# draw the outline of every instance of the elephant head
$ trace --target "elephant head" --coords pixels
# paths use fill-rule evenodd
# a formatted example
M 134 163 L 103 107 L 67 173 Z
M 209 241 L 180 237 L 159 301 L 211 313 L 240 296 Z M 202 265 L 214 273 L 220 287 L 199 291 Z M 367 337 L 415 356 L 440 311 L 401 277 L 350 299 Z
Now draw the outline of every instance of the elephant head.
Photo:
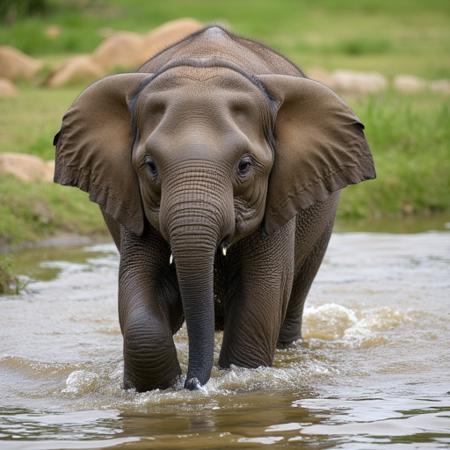
M 110 76 L 93 84 L 82 93 L 65 115 L 60 133 L 57 137 L 55 181 L 61 184 L 77 186 L 89 193 L 91 199 L 99 204 L 102 210 L 134 234 L 141 235 L 145 227 L 151 226 L 167 241 L 173 254 L 189 335 L 189 363 L 187 381 L 197 378 L 203 385 L 209 378 L 213 360 L 214 326 L 214 261 L 216 252 L 259 230 L 269 234 L 275 232 L 303 209 L 350 184 L 374 177 L 373 163 L 363 132 L 363 125 L 341 99 L 325 86 L 303 77 L 273 74 L 251 75 L 231 64 L 209 64 L 201 59 L 173 64 L 153 74 L 135 73 Z

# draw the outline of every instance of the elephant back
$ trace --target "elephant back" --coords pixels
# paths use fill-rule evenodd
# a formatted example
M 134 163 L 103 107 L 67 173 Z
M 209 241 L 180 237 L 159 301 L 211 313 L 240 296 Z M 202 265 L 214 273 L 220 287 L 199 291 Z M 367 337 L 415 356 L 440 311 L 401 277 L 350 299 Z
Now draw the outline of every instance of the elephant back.
M 165 49 L 150 59 L 139 68 L 137 72 L 152 73 L 163 71 L 166 66 L 188 59 L 201 61 L 210 66 L 209 62 L 215 62 L 219 65 L 223 62 L 237 66 L 245 72 L 253 75 L 270 74 L 279 74 L 297 76 L 305 76 L 295 64 L 264 45 L 249 39 L 239 37 L 218 26 L 210 26 L 188 36 L 177 43 Z

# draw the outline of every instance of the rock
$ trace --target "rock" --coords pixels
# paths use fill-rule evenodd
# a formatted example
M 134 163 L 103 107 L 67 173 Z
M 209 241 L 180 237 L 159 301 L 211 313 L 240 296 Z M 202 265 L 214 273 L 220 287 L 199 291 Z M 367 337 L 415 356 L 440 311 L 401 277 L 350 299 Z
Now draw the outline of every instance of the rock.
M 337 70 L 332 74 L 330 87 L 340 92 L 349 93 L 363 93 L 361 94 L 378 92 L 386 89 L 388 84 L 386 79 L 382 74 L 375 72 L 357 72 L 345 70 Z
M 402 211 L 405 216 L 410 216 L 414 213 L 414 209 L 413 205 L 409 202 L 404 202 L 401 207 Z
M 114 34 L 118 33 L 117 32 L 117 30 L 112 29 L 114 28 L 107 27 L 103 27 L 97 30 L 97 34 L 103 38 L 104 39 L 108 38 Z
M 44 30 L 44 35 L 50 39 L 55 39 L 59 37 L 61 33 L 61 30 L 59 26 L 57 25 L 48 25 Z
M 316 68 L 309 70 L 307 73 L 308 78 L 318 81 L 321 83 L 331 87 L 331 86 L 333 82 L 332 77 L 330 73 L 322 69 Z
M 46 225 L 50 223 L 54 220 L 54 214 L 47 203 L 41 200 L 37 200 L 31 207 L 31 211 L 34 215 L 34 219 L 41 223 Z
M 202 24 L 194 19 L 185 18 L 168 22 L 156 28 L 144 36 L 130 32 L 120 32 L 112 34 L 105 39 L 95 51 L 92 57 L 94 61 L 105 69 L 110 70 L 118 67 L 126 69 L 135 68 L 142 64 L 161 50 L 190 34 L 202 28 Z
M 107 71 L 119 67 L 125 69 L 136 68 L 156 53 L 202 27 L 201 23 L 193 19 L 180 19 L 166 23 L 144 36 L 135 33 L 127 32 L 115 33 L 107 38 L 95 51 L 92 55 L 83 55 L 72 58 L 66 61 L 52 72 L 46 81 L 47 86 L 56 87 L 71 84 L 91 82 L 105 75 Z
M 2 78 L 0 78 L 0 97 L 7 97 L 16 96 L 17 94 L 17 90 L 15 86 L 10 80 Z
M 0 46 L 0 78 L 6 78 L 10 80 L 24 79 L 31 80 L 38 72 L 43 67 L 43 63 L 25 54 L 17 49 L 7 46 Z
M 142 36 L 138 34 L 129 32 L 120 32 L 112 35 L 103 41 L 103 43 L 97 48 L 92 56 L 93 60 L 105 69 L 111 69 L 115 67 L 130 68 L 140 65 L 143 61 L 143 55 L 144 41 Z
M 2 153 L 0 156 L 0 173 L 4 173 L 11 174 L 24 181 L 32 182 L 33 181 L 39 181 L 49 183 L 53 181 L 54 165 L 54 161 L 45 161 L 38 157 L 33 155 L 17 153 Z
M 399 75 L 394 78 L 393 85 L 395 89 L 401 92 L 406 93 L 413 93 L 418 92 L 423 90 L 427 88 L 426 81 L 416 76 L 410 75 Z
M 88 55 L 80 55 L 72 58 L 66 61 L 52 72 L 47 79 L 46 84 L 51 87 L 58 87 L 70 84 L 85 83 L 91 82 L 101 77 L 106 71 Z
M 429 83 L 429 89 L 432 91 L 441 93 L 446 94 L 450 94 L 450 80 L 446 79 L 442 79 L 440 80 L 436 80 Z
M 167 47 L 182 39 L 188 35 L 203 28 L 203 24 L 195 19 L 189 18 L 183 18 L 171 21 L 170 21 L 154 29 L 143 37 L 143 50 L 141 62 L 142 63 Z

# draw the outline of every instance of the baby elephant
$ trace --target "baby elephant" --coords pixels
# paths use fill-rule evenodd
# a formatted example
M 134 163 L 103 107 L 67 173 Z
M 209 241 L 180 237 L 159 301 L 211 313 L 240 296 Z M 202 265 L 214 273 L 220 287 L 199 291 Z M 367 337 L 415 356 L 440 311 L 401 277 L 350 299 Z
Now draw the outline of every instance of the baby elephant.
M 119 319 L 124 341 L 124 386 L 139 391 L 170 387 L 181 375 L 173 337 L 186 319 L 189 342 L 189 359 L 185 388 L 196 389 L 209 380 L 213 363 L 215 330 L 223 329 L 223 341 L 218 364 L 225 369 L 232 364 L 252 368 L 271 365 L 276 347 L 288 345 L 301 337 L 301 321 L 305 299 L 321 262 L 331 234 L 340 188 L 375 177 L 374 165 L 360 120 L 337 95 L 320 83 L 308 79 L 293 63 L 261 44 L 234 35 L 215 25 L 191 35 L 148 60 L 137 72 L 109 76 L 89 86 L 75 101 L 63 118 L 60 132 L 55 136 L 56 152 L 55 182 L 88 191 L 90 199 L 99 204 L 105 220 L 120 253 L 119 286 Z

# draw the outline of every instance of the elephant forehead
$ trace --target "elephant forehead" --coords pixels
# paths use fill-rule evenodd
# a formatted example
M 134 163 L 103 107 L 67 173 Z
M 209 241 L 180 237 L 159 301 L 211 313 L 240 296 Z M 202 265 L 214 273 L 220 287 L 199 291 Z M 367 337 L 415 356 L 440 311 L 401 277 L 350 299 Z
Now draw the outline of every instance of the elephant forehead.
M 140 101 L 144 101 L 155 94 L 172 94 L 178 96 L 184 93 L 198 96 L 200 93 L 208 94 L 213 98 L 248 94 L 256 101 L 266 101 L 264 92 L 251 77 L 232 69 L 218 66 L 208 67 L 194 67 L 187 65 L 174 67 L 156 76 L 148 84 L 142 91 L 139 96 Z
M 234 70 L 222 67 L 214 67 L 202 68 L 185 66 L 169 69 L 152 81 L 140 92 L 135 113 L 141 141 L 146 143 L 141 150 L 151 149 L 153 155 L 161 155 L 160 159 L 182 154 L 189 148 L 191 153 L 202 157 L 207 154 L 211 157 L 215 150 L 219 156 L 224 149 L 231 153 L 240 152 L 251 144 L 255 154 L 262 153 L 261 159 L 265 158 L 265 150 L 259 150 L 259 146 L 265 147 L 265 130 L 270 112 L 270 107 L 262 91 L 250 80 Z
M 149 134 L 157 124 L 159 132 L 174 132 L 181 133 L 184 129 L 207 130 L 213 134 L 226 133 L 232 130 L 237 131 L 236 123 L 240 123 L 242 130 L 251 138 L 260 133 L 262 128 L 270 121 L 271 107 L 263 92 L 247 78 L 236 71 L 221 67 L 200 68 L 192 67 L 178 67 L 169 70 L 159 76 L 148 84 L 139 95 L 134 113 L 140 118 L 137 123 L 142 132 Z

